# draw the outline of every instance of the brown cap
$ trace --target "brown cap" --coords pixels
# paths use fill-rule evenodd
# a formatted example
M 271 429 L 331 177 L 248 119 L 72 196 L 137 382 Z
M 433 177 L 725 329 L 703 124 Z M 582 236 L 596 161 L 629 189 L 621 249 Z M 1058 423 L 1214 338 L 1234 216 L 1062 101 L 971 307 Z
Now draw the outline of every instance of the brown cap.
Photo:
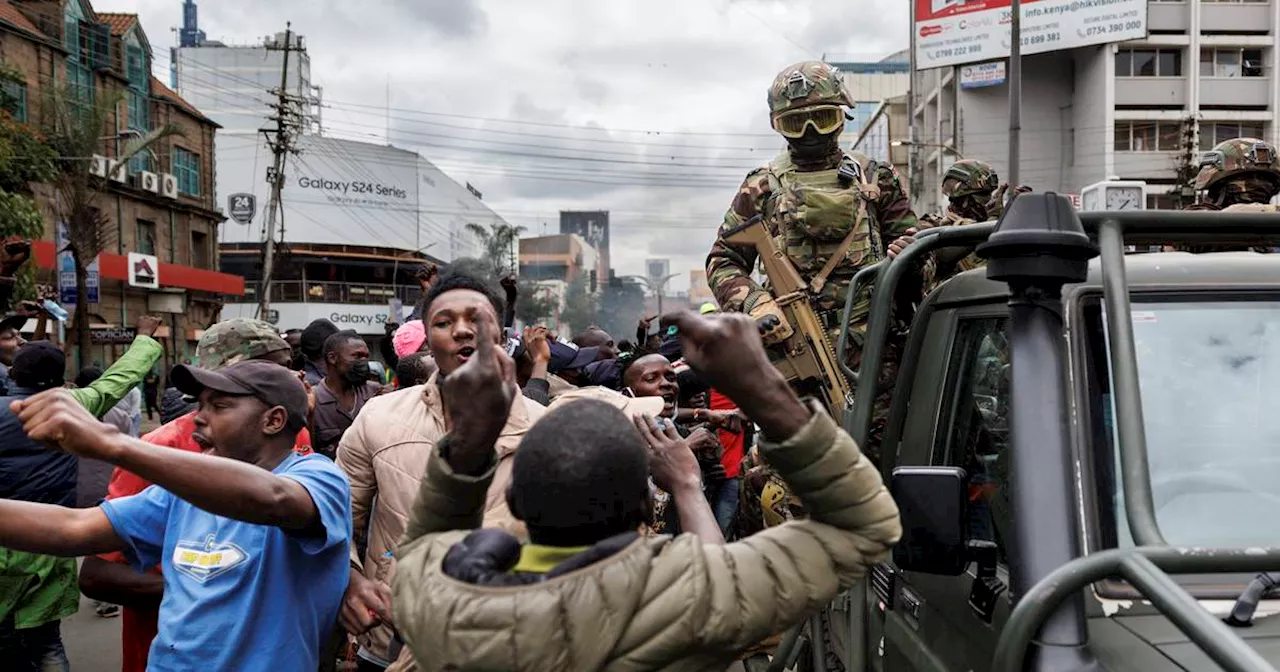
M 248 360 L 229 365 L 216 371 L 212 371 L 188 365 L 177 365 L 171 375 L 176 388 L 182 393 L 197 397 L 206 389 L 234 396 L 252 396 L 260 400 L 269 407 L 282 407 L 287 411 L 289 428 L 296 432 L 305 427 L 308 408 L 308 398 L 304 386 L 289 369 L 267 360 Z

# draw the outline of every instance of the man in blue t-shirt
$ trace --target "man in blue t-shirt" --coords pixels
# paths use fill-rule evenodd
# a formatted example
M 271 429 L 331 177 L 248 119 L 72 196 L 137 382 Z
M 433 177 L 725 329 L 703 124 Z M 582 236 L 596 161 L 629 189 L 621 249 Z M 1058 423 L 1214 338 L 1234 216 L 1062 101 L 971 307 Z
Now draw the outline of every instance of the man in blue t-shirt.
M 307 393 L 292 372 L 272 362 L 252 360 L 211 371 L 178 365 L 171 374 L 179 390 L 200 399 L 193 437 L 205 450 L 205 455 L 148 445 L 94 419 L 64 390 L 51 390 L 11 404 L 31 439 L 56 444 L 76 455 L 106 460 L 157 484 L 135 496 L 108 501 L 94 509 L 72 509 L 45 504 L 0 500 L 0 547 L 55 555 L 78 556 L 123 550 L 140 572 L 161 563 L 165 582 L 157 635 L 148 660 L 150 670 L 312 671 L 318 668 L 321 644 L 334 627 L 349 575 L 350 497 L 348 480 L 332 461 L 317 455 L 299 456 L 293 452 L 296 434 L 307 423 Z

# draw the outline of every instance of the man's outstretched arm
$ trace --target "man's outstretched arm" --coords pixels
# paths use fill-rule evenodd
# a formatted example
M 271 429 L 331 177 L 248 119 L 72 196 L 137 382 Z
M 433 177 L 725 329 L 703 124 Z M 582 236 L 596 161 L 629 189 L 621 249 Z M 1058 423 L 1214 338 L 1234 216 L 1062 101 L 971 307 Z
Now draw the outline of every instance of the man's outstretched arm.
M 260 467 L 230 459 L 154 446 L 120 433 L 118 429 L 97 421 L 65 390 L 56 389 L 14 402 L 11 407 L 32 439 L 58 445 L 79 456 L 107 461 L 158 485 L 194 505 L 211 513 L 250 523 L 275 526 L 289 531 L 319 535 L 324 533 L 319 511 L 306 487 L 294 480 L 278 476 Z
M 0 546 L 10 549 L 50 555 L 73 557 L 125 549 L 125 545 L 103 512 L 100 508 L 76 509 L 55 505 L 0 499 Z

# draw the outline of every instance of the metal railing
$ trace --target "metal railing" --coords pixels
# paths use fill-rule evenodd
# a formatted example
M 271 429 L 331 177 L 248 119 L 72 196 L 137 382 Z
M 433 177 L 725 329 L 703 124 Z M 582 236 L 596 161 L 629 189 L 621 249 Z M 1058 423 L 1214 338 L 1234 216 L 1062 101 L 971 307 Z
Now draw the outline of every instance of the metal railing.
M 270 295 L 271 302 L 301 303 L 312 303 L 375 304 L 386 304 L 393 299 L 399 298 L 406 306 L 412 306 L 421 296 L 421 290 L 418 286 L 400 285 L 276 280 L 271 282 Z M 257 283 L 246 283 L 244 301 L 256 301 L 258 288 Z

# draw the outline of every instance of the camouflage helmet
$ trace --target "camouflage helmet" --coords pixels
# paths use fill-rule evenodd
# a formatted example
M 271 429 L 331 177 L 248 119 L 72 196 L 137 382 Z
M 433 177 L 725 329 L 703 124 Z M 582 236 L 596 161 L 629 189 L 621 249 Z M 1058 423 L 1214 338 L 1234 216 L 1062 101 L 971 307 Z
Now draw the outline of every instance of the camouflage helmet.
M 1275 146 L 1256 138 L 1241 137 L 1228 140 L 1218 144 L 1210 151 L 1205 153 L 1201 160 L 1201 167 L 1196 179 L 1196 189 L 1200 191 L 1209 189 L 1229 178 L 1253 174 L 1267 177 L 1280 188 L 1280 160 L 1277 159 Z
M 234 318 L 217 323 L 205 331 L 196 348 L 196 364 L 202 369 L 215 370 L 243 361 L 263 358 L 277 351 L 290 351 L 290 346 L 279 335 L 275 327 L 263 321 L 245 318 Z
M 974 194 L 989 194 L 999 188 L 999 177 L 991 165 L 982 161 L 970 159 L 963 159 L 956 162 L 949 167 L 944 175 L 942 189 L 943 194 L 950 199 L 958 198 Z
M 821 105 L 853 106 L 852 98 L 845 88 L 840 72 L 836 67 L 821 61 L 803 61 L 789 66 L 781 71 L 775 78 L 769 90 L 768 101 L 772 118 L 786 111 Z

